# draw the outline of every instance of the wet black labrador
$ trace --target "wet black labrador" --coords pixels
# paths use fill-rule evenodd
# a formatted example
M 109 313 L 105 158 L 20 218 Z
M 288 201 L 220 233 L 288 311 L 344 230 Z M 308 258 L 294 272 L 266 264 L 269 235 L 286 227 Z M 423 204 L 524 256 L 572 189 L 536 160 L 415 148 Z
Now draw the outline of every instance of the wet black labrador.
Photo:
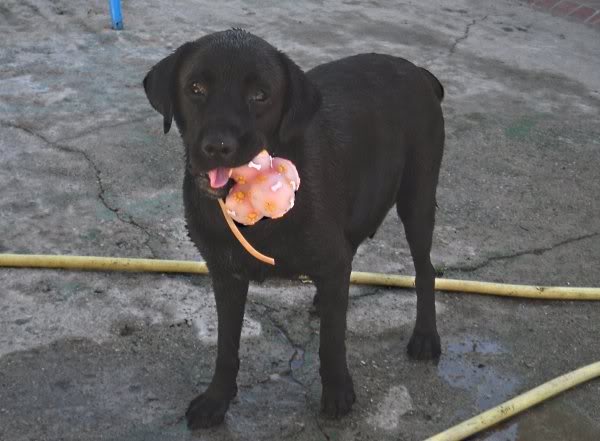
M 320 373 L 322 384 L 321 410 L 329 417 L 339 417 L 349 412 L 356 396 L 347 364 L 345 342 L 349 281 L 353 256 L 362 241 L 373 235 L 394 203 L 403 224 L 416 270 L 417 312 L 415 328 L 408 344 L 408 354 L 415 359 L 437 358 L 441 352 L 434 303 L 434 270 L 429 260 L 435 212 L 435 197 L 444 141 L 444 122 L 440 104 L 444 94 L 442 85 L 431 73 L 399 57 L 375 54 L 362 54 L 324 64 L 304 73 L 293 61 L 262 39 L 242 30 L 235 29 L 211 34 L 185 44 L 153 67 L 143 81 L 150 104 L 163 115 L 165 134 L 174 119 L 184 142 L 186 167 L 183 188 L 186 221 L 190 237 L 206 261 L 211 274 L 218 315 L 218 352 L 214 376 L 206 391 L 192 401 L 186 414 L 188 426 L 193 429 L 221 424 L 231 399 L 237 394 L 238 350 L 249 281 L 275 276 L 309 275 L 317 287 L 316 301 L 320 314 Z M 232 184 L 222 177 L 232 168 L 246 163 L 265 148 L 274 156 L 287 158 L 297 166 L 302 182 L 293 208 L 281 219 L 263 219 L 254 226 L 243 228 L 244 237 L 260 251 L 275 258 L 275 267 L 260 262 L 245 251 L 229 230 L 216 199 L 225 197 Z M 221 178 L 208 180 L 208 172 Z

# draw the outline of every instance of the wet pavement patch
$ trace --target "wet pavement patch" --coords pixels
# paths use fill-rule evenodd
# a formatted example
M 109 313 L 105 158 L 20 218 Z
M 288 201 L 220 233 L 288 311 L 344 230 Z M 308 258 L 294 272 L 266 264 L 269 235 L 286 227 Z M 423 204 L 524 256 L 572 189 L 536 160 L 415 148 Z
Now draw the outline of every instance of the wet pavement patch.
M 499 343 L 489 340 L 475 338 L 474 336 L 469 335 L 447 343 L 447 348 L 438 365 L 438 374 L 452 386 L 467 390 L 471 393 L 475 400 L 475 404 L 478 409 L 486 410 L 504 401 L 512 396 L 520 383 L 513 373 L 500 371 L 494 366 L 499 358 L 506 356 L 507 352 Z

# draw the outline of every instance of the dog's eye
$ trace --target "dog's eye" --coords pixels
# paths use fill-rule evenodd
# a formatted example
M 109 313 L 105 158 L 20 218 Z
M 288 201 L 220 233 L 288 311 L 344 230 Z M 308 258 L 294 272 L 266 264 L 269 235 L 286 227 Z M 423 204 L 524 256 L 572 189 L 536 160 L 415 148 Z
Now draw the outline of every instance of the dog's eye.
M 259 89 L 250 94 L 249 100 L 252 102 L 265 102 L 267 99 L 267 95 L 265 91 L 260 89 Z
M 201 96 L 205 96 L 207 95 L 207 91 L 206 87 L 202 84 L 198 82 L 194 82 L 191 86 L 191 91 L 194 95 Z

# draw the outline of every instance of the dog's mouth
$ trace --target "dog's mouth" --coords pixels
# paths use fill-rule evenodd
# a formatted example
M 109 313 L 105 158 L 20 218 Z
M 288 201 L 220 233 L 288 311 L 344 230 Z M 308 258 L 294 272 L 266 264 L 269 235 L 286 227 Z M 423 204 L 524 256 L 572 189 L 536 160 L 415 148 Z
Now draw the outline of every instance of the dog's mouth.
M 200 191 L 207 196 L 216 199 L 222 199 L 226 197 L 229 191 L 233 186 L 235 182 L 231 177 L 235 168 L 248 163 L 257 155 L 255 154 L 248 159 L 233 167 L 222 166 L 218 166 L 207 171 L 202 171 L 198 170 L 190 164 L 188 164 L 187 169 L 188 173 L 193 177 Z
M 210 187 L 214 189 L 218 189 L 224 187 L 228 182 L 232 174 L 234 168 L 218 167 L 208 171 L 207 174 L 209 179 Z
M 225 173 L 222 171 L 220 172 L 216 169 L 207 172 L 196 174 L 191 174 L 197 187 L 201 194 L 212 199 L 224 199 L 228 194 L 234 183 L 233 180 L 229 179 L 229 172 L 225 168 Z

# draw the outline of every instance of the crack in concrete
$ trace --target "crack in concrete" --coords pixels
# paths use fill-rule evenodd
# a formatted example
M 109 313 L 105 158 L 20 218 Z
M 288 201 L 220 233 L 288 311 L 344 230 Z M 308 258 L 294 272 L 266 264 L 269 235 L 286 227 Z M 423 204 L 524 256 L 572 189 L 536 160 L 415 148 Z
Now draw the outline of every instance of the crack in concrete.
M 319 421 L 318 416 L 315 416 L 315 422 L 318 429 L 325 438 L 326 440 L 330 440 L 331 439 L 329 435 L 325 432 Z
M 463 35 L 455 39 L 449 51 L 450 55 L 453 55 L 455 52 L 459 43 L 467 39 L 469 35 L 471 27 L 478 23 L 487 19 L 489 15 L 486 15 L 479 19 L 473 19 L 470 24 L 469 22 L 466 26 Z
M 23 125 L 9 122 L 0 122 L 0 125 L 22 131 L 40 140 L 46 144 L 58 150 L 72 154 L 79 154 L 87 161 L 94 171 L 99 190 L 97 196 L 105 208 L 110 211 L 122 222 L 133 226 L 143 232 L 147 237 L 143 244 L 149 251 L 153 258 L 158 258 L 149 243 L 152 237 L 151 233 L 138 223 L 128 214 L 127 219 L 120 213 L 119 209 L 111 206 L 105 198 L 105 189 L 101 177 L 101 170 L 86 152 L 64 145 L 51 141 L 43 135 L 36 132 L 30 128 Z
M 126 125 L 139 123 L 144 121 L 154 115 L 148 114 L 145 116 L 133 119 L 112 124 L 103 125 L 87 129 L 68 137 L 60 138 L 53 142 L 57 143 L 62 143 L 75 140 L 97 132 L 102 130 L 118 128 Z
M 273 326 L 275 328 L 283 335 L 289 345 L 294 349 L 298 349 L 305 350 L 303 346 L 294 341 L 285 327 L 271 316 L 272 311 L 278 311 L 277 309 L 271 306 L 255 300 L 252 300 L 250 303 L 261 306 L 261 307 L 265 308 L 267 317 Z
M 271 316 L 271 312 L 277 310 L 270 306 L 260 302 L 252 301 L 251 303 L 264 307 L 266 312 L 264 315 L 267 317 L 272 326 L 282 334 L 287 343 L 294 351 L 288 361 L 288 369 L 282 373 L 291 379 L 295 383 L 307 390 L 307 387 L 299 380 L 294 375 L 294 368 L 292 365 L 299 353 L 302 358 L 302 366 L 304 363 L 305 348 L 293 340 L 285 327 Z
M 576 242 L 592 238 L 600 234 L 599 232 L 594 232 L 572 238 L 569 238 L 549 246 L 520 251 L 515 253 L 503 255 L 492 256 L 477 264 L 461 266 L 445 267 L 443 271 L 450 271 L 471 272 L 476 271 L 496 261 L 506 260 L 531 254 L 540 255 L 553 250 L 556 248 Z
M 277 311 L 277 309 L 256 300 L 252 300 L 250 303 L 264 307 L 266 312 L 265 316 L 266 316 L 274 328 L 278 330 L 283 335 L 286 340 L 288 345 L 294 349 L 294 352 L 288 361 L 289 367 L 287 374 L 287 377 L 304 389 L 305 393 L 304 395 L 306 404 L 309 404 L 308 392 L 310 392 L 310 385 L 305 384 L 294 376 L 294 371 L 292 367 L 292 363 L 296 354 L 298 349 L 302 350 L 305 354 L 305 347 L 296 343 L 291 337 L 286 328 L 271 316 L 271 311 Z M 326 440 L 331 440 L 330 436 L 326 433 L 320 423 L 318 414 L 314 415 L 315 424 L 318 429 Z M 266 381 L 258 381 L 260 383 Z
M 286 373 L 288 378 L 305 390 L 305 395 L 304 393 L 306 403 L 308 406 L 308 392 L 310 391 L 310 387 L 295 377 L 293 367 L 292 369 L 292 364 L 299 348 L 305 354 L 305 350 L 303 346 L 294 342 L 286 328 L 271 316 L 271 311 L 277 311 L 277 309 L 258 301 L 253 300 L 251 303 L 261 306 L 265 308 L 266 314 L 264 314 L 275 329 L 277 329 L 284 337 L 287 343 L 294 351 L 288 362 L 289 369 Z M 327 441 L 331 438 L 327 435 L 319 424 L 318 415 L 315 415 L 315 423 L 320 432 L 321 432 Z

